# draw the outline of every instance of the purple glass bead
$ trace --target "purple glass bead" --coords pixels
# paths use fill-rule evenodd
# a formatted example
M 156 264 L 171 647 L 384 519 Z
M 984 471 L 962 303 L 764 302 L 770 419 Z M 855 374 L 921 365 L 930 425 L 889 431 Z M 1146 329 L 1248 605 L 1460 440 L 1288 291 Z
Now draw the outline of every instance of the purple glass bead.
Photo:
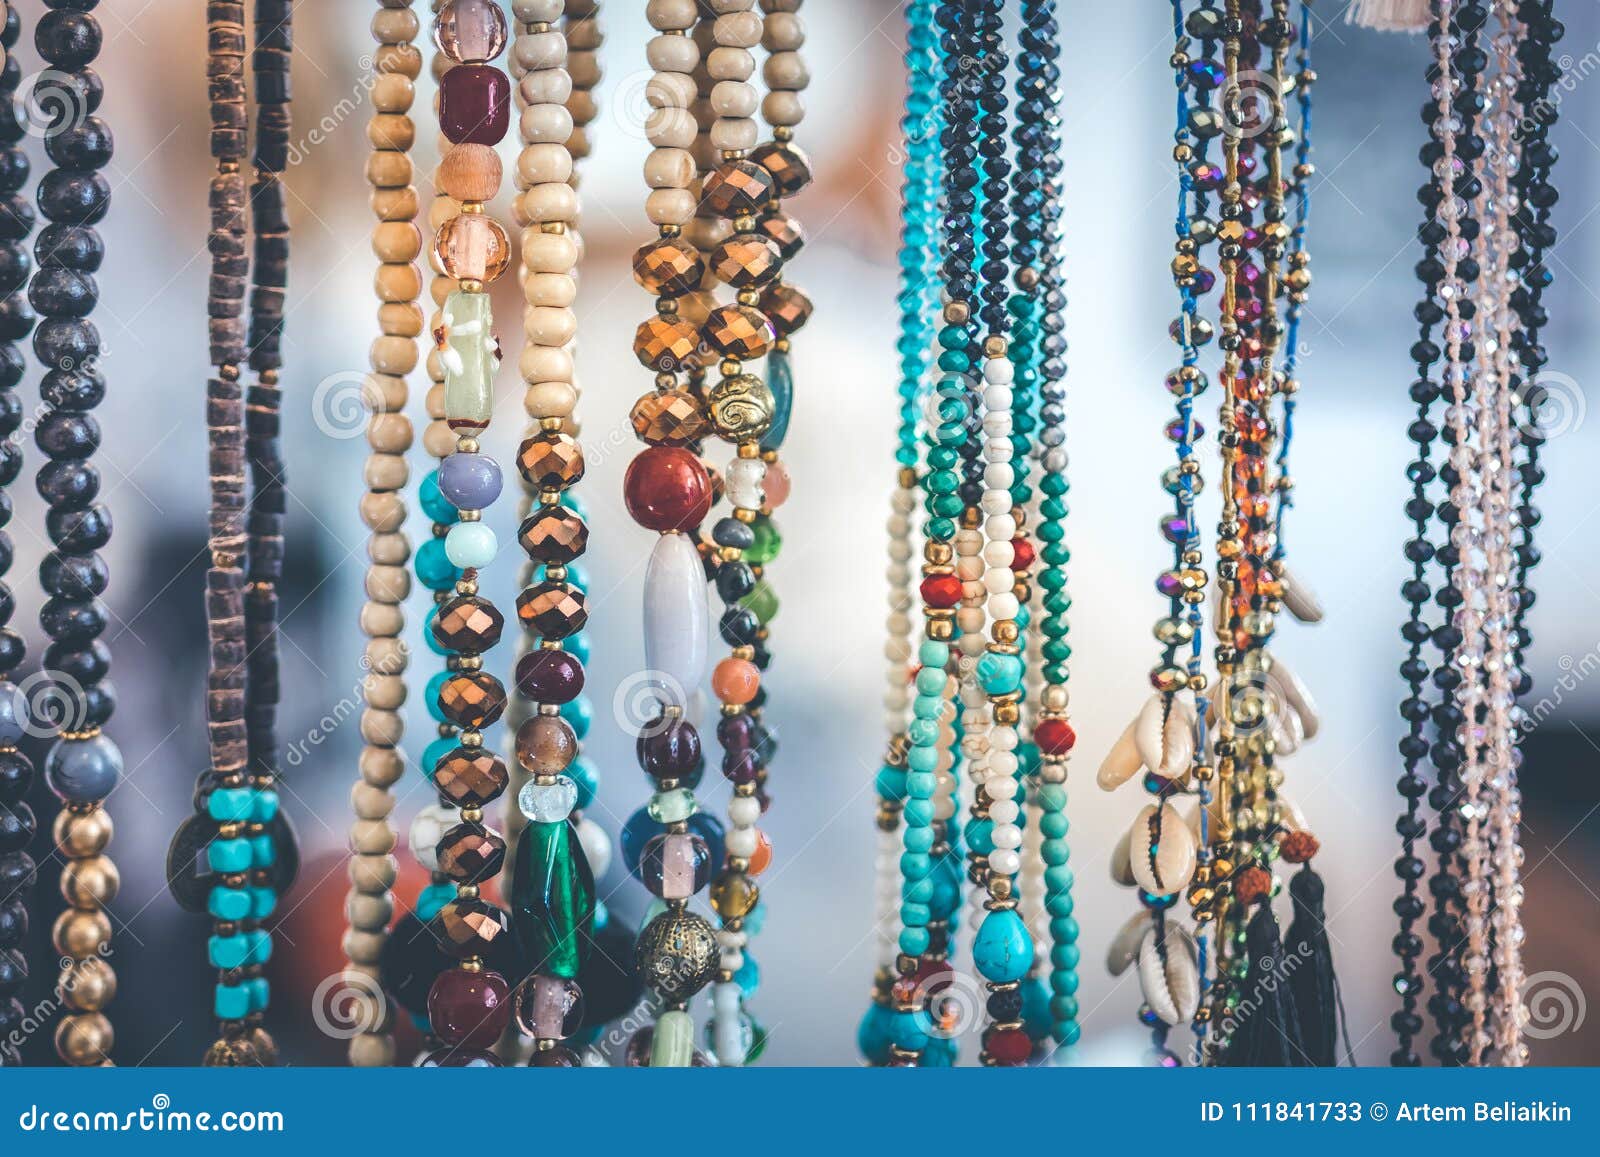
M 511 100 L 510 81 L 504 72 L 492 66 L 481 64 L 460 64 L 446 72 L 439 86 L 438 118 L 443 135 L 453 144 L 468 143 L 495 146 L 504 138 L 509 128 Z
M 674 780 L 686 778 L 694 772 L 701 760 L 701 740 L 694 725 L 680 718 L 659 718 L 645 726 L 636 743 L 636 755 L 642 769 L 656 780 Z
M 515 676 L 517 688 L 528 699 L 536 703 L 567 704 L 580 694 L 585 684 L 585 672 L 581 662 L 576 656 L 563 650 L 538 648 L 523 655 L 516 665 Z
M 1216 276 L 1211 269 L 1204 267 L 1199 267 L 1193 275 L 1193 292 L 1198 296 L 1203 296 L 1210 293 L 1215 286 Z
M 731 783 L 740 784 L 755 782 L 762 768 L 761 760 L 753 749 L 729 750 L 724 753 L 722 768 L 723 774 Z
M 1157 581 L 1157 589 L 1164 597 L 1175 598 L 1180 596 L 1183 590 L 1181 580 L 1174 572 L 1163 572 Z
M 583 994 L 577 983 L 569 979 L 543 974 L 535 974 L 522 983 L 514 997 L 514 1015 L 519 1028 L 527 1035 L 537 1040 L 563 1040 L 573 1035 L 581 1027 L 584 1011 Z
M 651 838 L 642 851 L 640 862 L 640 878 L 650 892 L 660 898 L 668 900 L 689 900 L 709 883 L 712 867 L 710 852 L 707 842 L 695 834 L 667 832 Z
M 496 460 L 484 454 L 469 454 L 457 452 L 445 457 L 440 464 L 438 474 L 438 485 L 446 500 L 459 510 L 483 510 L 492 505 L 499 497 L 503 484 L 501 468 Z
M 1170 542 L 1174 544 L 1182 543 L 1188 536 L 1188 520 L 1181 516 L 1173 515 L 1162 519 L 1162 535 Z
M 757 721 L 747 713 L 732 716 L 725 716 L 718 722 L 717 729 L 718 739 L 725 751 L 746 751 L 755 746 Z

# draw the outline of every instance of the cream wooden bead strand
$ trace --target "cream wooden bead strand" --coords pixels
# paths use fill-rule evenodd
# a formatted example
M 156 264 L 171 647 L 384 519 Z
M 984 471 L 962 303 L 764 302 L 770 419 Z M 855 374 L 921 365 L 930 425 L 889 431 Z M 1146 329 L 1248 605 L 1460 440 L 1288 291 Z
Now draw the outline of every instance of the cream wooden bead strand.
M 364 397 L 368 406 L 366 484 L 360 513 L 371 534 L 362 629 L 366 636 L 364 698 L 369 709 L 397 713 L 406 698 L 403 600 L 409 590 L 410 543 L 401 528 L 406 515 L 403 491 L 408 479 L 407 454 L 414 436 L 405 410 L 408 394 L 407 376 L 416 368 L 423 315 L 419 306 L 421 234 L 415 223 L 419 205 L 410 155 L 416 129 L 409 115 L 422 57 L 413 44 L 421 25 L 408 0 L 380 0 L 371 25 L 376 43 L 368 172 L 376 218 L 372 247 L 380 263 L 376 278 L 380 335 L 372 343 Z M 352 853 L 344 946 L 349 972 L 342 1015 L 348 1028 L 361 1030 L 349 1039 L 349 1063 L 365 1068 L 393 1064 L 394 1050 L 388 1006 L 379 981 L 379 963 L 393 911 L 391 889 L 395 873 L 392 787 L 402 776 L 406 761 L 393 736 L 373 734 L 362 752 L 351 800 L 356 818 L 349 835 Z

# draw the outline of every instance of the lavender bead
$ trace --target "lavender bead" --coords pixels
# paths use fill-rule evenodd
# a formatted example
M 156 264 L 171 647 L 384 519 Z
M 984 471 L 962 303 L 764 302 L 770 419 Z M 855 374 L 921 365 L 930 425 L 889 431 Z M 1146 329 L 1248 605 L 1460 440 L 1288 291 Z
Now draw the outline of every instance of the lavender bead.
M 110 738 L 102 734 L 87 738 L 58 738 L 46 756 L 44 769 L 47 781 L 53 792 L 66 803 L 90 804 L 104 800 L 115 787 L 123 771 L 123 761 L 120 751 Z
M 448 501 L 459 510 L 483 510 L 492 505 L 500 495 L 503 485 L 501 468 L 493 458 L 480 454 L 465 454 L 457 452 L 443 459 L 439 466 L 438 481 L 441 492 Z

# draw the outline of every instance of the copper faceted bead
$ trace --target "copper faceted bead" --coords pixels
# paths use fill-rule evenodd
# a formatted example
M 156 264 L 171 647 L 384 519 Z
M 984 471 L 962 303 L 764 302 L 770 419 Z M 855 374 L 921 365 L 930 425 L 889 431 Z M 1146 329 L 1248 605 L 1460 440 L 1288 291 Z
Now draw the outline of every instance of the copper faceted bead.
M 636 331 L 634 343 L 634 352 L 640 363 L 657 372 L 674 372 L 682 370 L 693 364 L 700 340 L 699 330 L 687 318 L 657 315 L 640 324 Z
M 432 771 L 433 784 L 443 797 L 459 808 L 481 808 L 503 794 L 509 783 L 509 772 L 502 759 L 484 748 L 459 746 L 445 755 Z
M 781 271 L 782 259 L 777 244 L 771 239 L 761 233 L 739 233 L 726 238 L 712 253 L 712 270 L 720 281 L 736 289 L 742 289 L 762 285 L 772 280 Z
M 777 195 L 783 197 L 793 196 L 805 188 L 812 181 L 812 171 L 809 159 L 801 149 L 791 143 L 769 141 L 760 145 L 750 153 L 749 159 L 763 168 L 770 176 Z
M 811 316 L 813 306 L 809 298 L 803 291 L 788 283 L 779 283 L 768 287 L 761 296 L 760 307 L 779 336 L 787 337 L 803 327 Z
M 782 259 L 788 261 L 797 255 L 804 246 L 806 238 L 803 229 L 794 218 L 784 213 L 774 213 L 760 218 L 756 228 L 775 243 Z
M 444 907 L 435 918 L 434 925 L 442 950 L 459 959 L 487 955 L 501 936 L 510 936 L 509 919 L 506 913 L 495 905 L 478 898 L 459 898 Z
M 523 522 L 519 530 L 519 543 L 529 558 L 538 563 L 563 565 L 582 555 L 587 548 L 588 528 L 585 522 L 571 510 L 561 505 L 546 505 L 531 513 Z
M 452 600 L 441 607 L 433 623 L 433 633 L 435 640 L 448 650 L 471 655 L 481 654 L 496 645 L 500 638 L 504 623 L 504 616 L 490 601 L 477 596 L 464 596 Z
M 533 634 L 546 639 L 564 639 L 581 630 L 587 621 L 586 601 L 582 592 L 577 588 L 568 584 L 545 583 L 526 589 L 519 594 L 517 601 L 517 613 L 524 627 Z
M 702 206 L 719 216 L 730 218 L 754 213 L 772 197 L 774 192 L 773 178 L 765 168 L 749 160 L 734 160 L 726 163 L 706 177 L 702 189 Z
M 562 432 L 542 431 L 522 441 L 517 458 L 518 469 L 525 481 L 536 490 L 563 490 L 575 484 L 584 476 L 586 465 L 581 446 L 570 436 Z
M 653 293 L 676 297 L 699 289 L 705 270 L 704 261 L 695 247 L 679 239 L 664 238 L 642 246 L 633 256 L 634 275 L 639 284 Z
M 647 394 L 638 399 L 631 412 L 630 419 L 636 435 L 648 445 L 682 446 L 700 440 L 706 431 L 706 423 L 701 405 L 694 396 L 683 390 L 672 390 L 664 392 Z
M 506 705 L 506 691 L 498 678 L 484 671 L 456 673 L 446 680 L 440 690 L 438 707 L 448 720 L 465 729 L 476 730 L 491 725 L 500 718 Z
M 720 307 L 710 314 L 702 331 L 708 344 L 723 356 L 743 360 L 752 360 L 763 356 L 768 352 L 776 338 L 773 325 L 761 310 L 745 305 L 734 304 Z
M 497 833 L 480 824 L 461 823 L 446 833 L 437 846 L 436 853 L 440 870 L 458 884 L 478 884 L 495 877 L 503 866 L 506 850 L 505 840 Z

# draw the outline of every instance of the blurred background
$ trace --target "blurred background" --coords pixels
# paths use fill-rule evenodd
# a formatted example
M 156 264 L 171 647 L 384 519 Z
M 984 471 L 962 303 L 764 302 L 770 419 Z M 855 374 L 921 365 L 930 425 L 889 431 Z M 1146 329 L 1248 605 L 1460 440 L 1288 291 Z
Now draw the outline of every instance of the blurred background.
M 807 5 L 810 114 L 800 133 L 819 178 L 794 206 L 811 239 L 791 271 L 818 306 L 796 343 L 797 405 L 786 452 L 795 490 L 783 512 L 769 720 L 781 739 L 768 826 L 777 858 L 763 879 L 769 918 L 754 947 L 764 978 L 752 1010 L 770 1033 L 765 1064 L 851 1064 L 872 970 L 873 776 L 881 756 L 885 537 L 894 419 L 895 264 L 903 10 L 883 0 L 813 0 Z M 1322 839 L 1331 928 L 1357 1060 L 1380 1065 L 1390 1053 L 1397 796 L 1406 442 L 1425 41 L 1349 28 L 1336 0 L 1317 0 L 1312 291 L 1294 455 L 1297 501 L 1287 533 L 1293 567 L 1327 606 L 1322 626 L 1283 629 L 1280 649 L 1319 698 L 1325 729 L 1288 764 L 1290 787 Z M 100 463 L 118 528 L 111 548 L 114 672 L 122 703 L 110 730 L 127 756 L 128 778 L 111 799 L 123 888 L 114 910 L 118 1063 L 194 1065 L 212 1038 L 204 920 L 178 912 L 163 888 L 163 855 L 204 765 L 205 349 L 207 121 L 200 8 L 147 2 L 103 4 L 105 108 L 118 140 L 98 323 L 110 382 Z M 1093 788 L 1093 768 L 1145 696 L 1156 575 L 1168 551 L 1157 533 L 1171 347 L 1172 105 L 1169 4 L 1061 2 L 1064 80 L 1073 506 L 1073 711 L 1079 737 L 1071 811 L 1083 956 L 1081 1064 L 1138 1062 L 1137 980 L 1105 974 L 1104 948 L 1135 902 L 1107 876 L 1106 857 L 1140 802 Z M 375 327 L 365 165 L 370 4 L 302 4 L 296 12 L 294 226 L 284 411 L 291 511 L 283 628 L 285 793 L 307 860 L 278 941 L 272 1027 L 291 1063 L 341 1063 L 344 1047 L 314 1029 L 311 991 L 339 967 L 349 789 L 356 776 L 365 531 L 355 514 L 365 450 L 354 392 Z M 1600 225 L 1600 4 L 1564 2 L 1562 113 L 1549 345 L 1557 387 L 1532 625 L 1537 727 L 1524 764 L 1528 971 L 1541 987 L 1530 1043 L 1536 1064 L 1591 1064 L 1600 1059 L 1600 1026 L 1586 1014 L 1586 993 L 1600 993 L 1600 679 L 1600 590 L 1595 547 L 1600 418 L 1587 420 L 1584 395 L 1600 355 Z M 619 479 L 635 447 L 626 411 L 649 381 L 630 353 L 631 333 L 651 302 L 630 278 L 628 255 L 650 234 L 641 208 L 646 24 L 639 4 L 605 5 L 605 77 L 583 185 L 586 256 L 579 302 L 590 551 L 593 725 L 586 748 L 604 780 L 593 816 L 612 832 L 647 796 L 612 696 L 642 665 L 639 588 L 650 539 L 622 510 Z M 31 486 L 18 481 L 14 584 L 35 658 L 40 511 Z M 44 862 L 34 901 L 31 1004 L 48 996 L 57 863 Z M 488 450 L 509 461 L 524 420 L 511 357 Z M 485 590 L 504 608 L 514 598 L 514 502 L 492 514 L 507 550 Z M 649 896 L 614 865 L 601 888 L 617 918 L 636 922 Z M 498 311 L 508 349 L 520 339 L 513 279 L 503 281 Z M 431 729 L 417 690 L 408 706 L 414 760 Z M 401 824 L 429 799 L 419 773 L 402 783 Z M 417 160 L 426 205 L 433 137 L 423 126 Z M 54 1062 L 47 1030 L 25 1045 L 31 1063 Z M 19 46 L 25 77 L 40 68 L 29 34 Z M 408 901 L 421 875 L 401 843 Z M 720 812 L 724 788 L 711 773 L 702 792 Z M 431 94 L 425 76 L 415 112 L 424 126 Z M 418 432 L 425 378 L 412 379 Z M 19 0 L 29 29 L 39 6 Z

